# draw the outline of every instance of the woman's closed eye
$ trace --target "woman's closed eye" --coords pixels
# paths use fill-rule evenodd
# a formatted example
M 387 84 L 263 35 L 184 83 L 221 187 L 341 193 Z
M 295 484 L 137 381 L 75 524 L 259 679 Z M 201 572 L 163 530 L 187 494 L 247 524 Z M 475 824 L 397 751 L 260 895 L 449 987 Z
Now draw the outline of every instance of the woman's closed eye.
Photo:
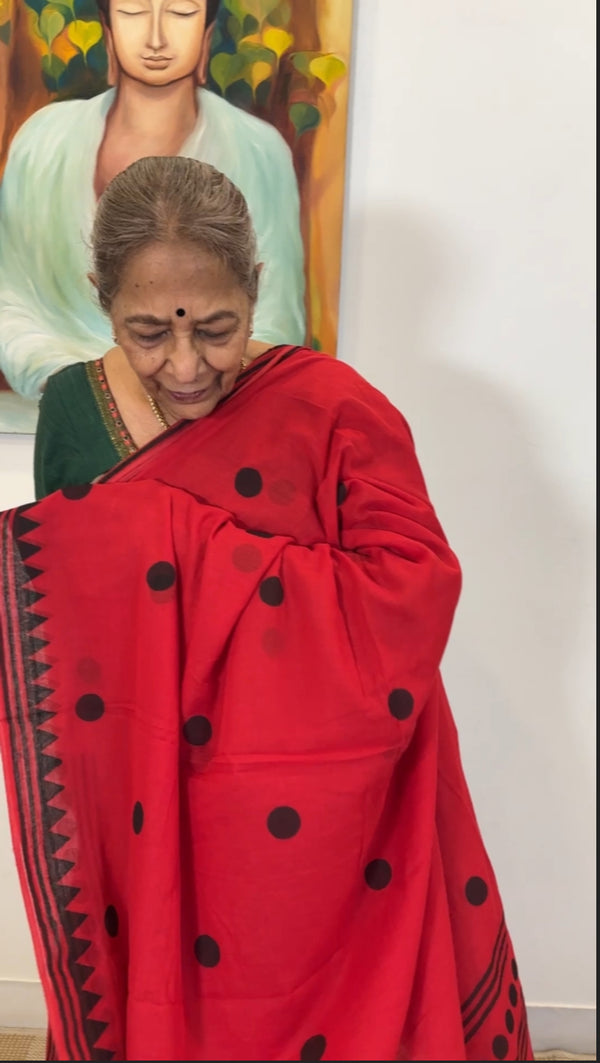
M 231 338 L 233 330 L 230 329 L 218 331 L 209 330 L 198 326 L 194 331 L 195 338 L 217 345 L 227 343 Z M 164 341 L 172 332 L 167 329 L 156 331 L 157 332 L 147 333 L 132 332 L 131 335 L 133 340 L 142 346 L 150 347 L 158 344 Z
M 163 341 L 169 334 L 169 330 L 161 330 L 161 331 L 148 334 L 132 332 L 131 335 L 133 340 L 137 343 L 143 346 L 152 346 Z
M 232 337 L 232 330 L 228 329 L 224 331 L 213 331 L 201 328 L 197 328 L 195 331 L 196 336 L 212 343 L 225 343 Z

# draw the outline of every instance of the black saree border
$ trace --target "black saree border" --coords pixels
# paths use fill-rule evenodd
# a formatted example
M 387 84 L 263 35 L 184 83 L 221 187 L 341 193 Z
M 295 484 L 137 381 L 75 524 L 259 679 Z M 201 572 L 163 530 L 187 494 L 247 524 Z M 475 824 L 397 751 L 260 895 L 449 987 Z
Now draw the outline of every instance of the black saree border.
M 516 995 L 516 1000 L 507 999 L 506 1014 L 509 1010 L 509 1004 L 516 1014 L 513 1018 L 513 1025 L 497 1036 L 497 1040 L 503 1042 L 498 1052 L 494 1051 L 494 1058 L 524 1060 L 529 1059 L 530 1043 L 526 1008 L 522 989 L 519 982 L 518 971 L 504 916 L 503 914 L 493 946 L 489 964 L 469 995 L 461 1004 L 464 1042 L 466 1046 L 481 1029 L 498 1004 L 501 992 L 506 985 L 506 975 L 508 970 L 510 976 L 509 980 Z M 509 1054 L 509 1036 L 514 1048 L 514 1054 Z
M 35 540 L 42 525 L 36 518 L 36 502 L 0 515 L 0 552 L 4 603 L 0 615 L 0 639 L 2 694 L 5 710 L 4 741 L 6 784 L 12 834 L 28 915 L 36 923 L 38 948 L 43 951 L 42 977 L 45 992 L 53 998 L 60 1022 L 66 1050 L 70 1059 L 112 1060 L 116 1052 L 95 1046 L 110 1025 L 89 1016 L 102 997 L 84 987 L 96 968 L 85 961 L 85 954 L 92 941 L 74 934 L 87 918 L 87 913 L 71 907 L 81 889 L 71 882 L 76 863 L 60 856 L 62 848 L 70 839 L 63 829 L 54 830 L 66 814 L 59 795 L 66 789 L 60 781 L 61 758 L 48 750 L 58 739 L 52 730 L 54 691 L 46 652 L 49 645 L 43 593 L 35 585 L 43 571 L 36 556 L 41 547 Z

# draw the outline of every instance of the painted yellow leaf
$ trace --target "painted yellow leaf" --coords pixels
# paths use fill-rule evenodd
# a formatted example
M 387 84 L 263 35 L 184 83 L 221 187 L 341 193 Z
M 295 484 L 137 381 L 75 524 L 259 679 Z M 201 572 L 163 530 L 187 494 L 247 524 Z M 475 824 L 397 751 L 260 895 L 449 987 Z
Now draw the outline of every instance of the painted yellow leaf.
M 0 0 L 0 24 L 2 24 L 9 20 L 11 13 L 9 5 L 9 0 Z
M 101 24 L 97 21 L 88 21 L 77 19 L 68 24 L 67 30 L 69 38 L 74 45 L 86 56 L 91 47 L 100 41 L 102 37 L 102 29 Z
M 262 34 L 263 43 L 275 53 L 279 60 L 284 53 L 293 43 L 294 39 L 293 35 L 282 29 L 277 27 L 268 26 L 264 30 Z
M 333 54 L 327 54 L 311 59 L 309 66 L 310 72 L 317 77 L 328 87 L 335 81 L 345 74 L 346 70 L 346 65 L 340 58 Z
M 256 92 L 257 87 L 271 76 L 272 72 L 272 68 L 270 64 L 264 61 L 259 61 L 252 64 L 249 77 L 248 79 L 254 92 Z
M 62 13 L 48 4 L 41 12 L 39 22 L 39 31 L 45 40 L 49 47 L 64 27 L 65 23 L 64 17 Z

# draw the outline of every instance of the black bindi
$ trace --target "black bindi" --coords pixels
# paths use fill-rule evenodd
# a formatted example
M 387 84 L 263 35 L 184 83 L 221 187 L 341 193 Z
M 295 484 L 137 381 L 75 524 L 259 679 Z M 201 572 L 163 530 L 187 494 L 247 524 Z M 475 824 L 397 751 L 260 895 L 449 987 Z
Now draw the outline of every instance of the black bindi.
M 181 317 L 185 316 L 185 310 L 182 308 L 177 308 L 176 311 L 177 316 Z

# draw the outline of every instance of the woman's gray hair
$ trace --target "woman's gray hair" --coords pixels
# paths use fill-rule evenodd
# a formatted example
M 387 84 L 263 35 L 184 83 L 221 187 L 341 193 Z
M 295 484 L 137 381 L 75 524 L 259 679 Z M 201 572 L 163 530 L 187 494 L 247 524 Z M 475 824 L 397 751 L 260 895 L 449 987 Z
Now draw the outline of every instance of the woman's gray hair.
M 230 269 L 253 304 L 257 297 L 259 271 L 256 262 L 256 239 L 247 204 L 241 192 L 226 176 L 210 164 L 181 156 L 144 157 L 129 166 L 108 184 L 98 203 L 92 231 L 92 252 L 95 277 L 100 305 L 108 314 L 121 283 L 124 270 L 131 257 L 152 243 L 185 243 L 215 255 Z

